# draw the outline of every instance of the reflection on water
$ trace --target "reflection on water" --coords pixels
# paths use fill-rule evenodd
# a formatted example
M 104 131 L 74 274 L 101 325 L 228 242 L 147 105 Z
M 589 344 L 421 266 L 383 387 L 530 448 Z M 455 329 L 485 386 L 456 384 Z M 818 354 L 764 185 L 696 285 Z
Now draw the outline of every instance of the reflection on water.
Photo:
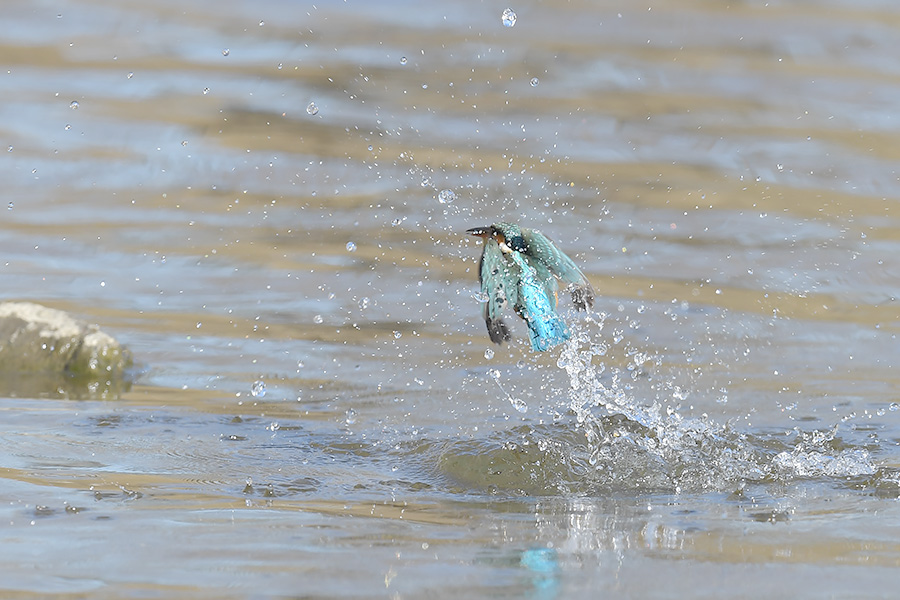
M 566 597 L 589 590 L 633 596 L 674 595 L 718 595 L 724 578 L 750 593 L 761 591 L 760 568 L 783 595 L 891 593 L 898 497 L 896 335 L 900 318 L 895 210 L 896 10 L 881 3 L 711 5 L 687 0 L 664 6 L 526 3 L 500 7 L 472 2 L 441 6 L 384 3 L 206 2 L 107 3 L 78 0 L 59 6 L 9 2 L 0 39 L 4 96 L 0 103 L 3 299 L 35 300 L 103 325 L 134 351 L 138 383 L 111 398 L 76 399 L 62 386 L 0 398 L 4 588 L 27 595 L 160 593 L 179 596 L 320 595 Z M 491 346 L 483 329 L 476 286 L 479 246 L 464 230 L 501 219 L 541 229 L 581 266 L 599 294 L 593 315 L 567 314 L 576 336 L 556 353 L 530 353 L 519 322 L 511 345 Z

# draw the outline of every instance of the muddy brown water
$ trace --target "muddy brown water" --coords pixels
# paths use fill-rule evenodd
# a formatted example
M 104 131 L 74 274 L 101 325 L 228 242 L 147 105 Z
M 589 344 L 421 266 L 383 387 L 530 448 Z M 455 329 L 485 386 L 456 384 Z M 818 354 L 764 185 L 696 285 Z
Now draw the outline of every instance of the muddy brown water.
M 900 254 L 896 203 L 900 82 L 896 6 L 877 2 L 519 2 L 513 27 L 502 23 L 504 5 L 471 1 L 425 6 L 418 2 L 71 1 L 62 4 L 7 1 L 0 31 L 0 174 L 0 271 L 3 298 L 41 302 L 100 325 L 132 349 L 138 363 L 130 387 L 70 389 L 55 379 L 27 386 L 6 374 L 0 396 L 0 591 L 12 597 L 568 597 L 585 593 L 637 597 L 887 597 L 895 593 L 900 563 L 900 397 L 897 376 Z M 479 242 L 463 231 L 503 219 L 542 229 L 580 264 L 599 293 L 592 316 L 568 313 L 572 342 L 540 356 L 529 351 L 522 323 L 513 323 L 516 342 L 499 348 L 489 344 L 476 295 Z

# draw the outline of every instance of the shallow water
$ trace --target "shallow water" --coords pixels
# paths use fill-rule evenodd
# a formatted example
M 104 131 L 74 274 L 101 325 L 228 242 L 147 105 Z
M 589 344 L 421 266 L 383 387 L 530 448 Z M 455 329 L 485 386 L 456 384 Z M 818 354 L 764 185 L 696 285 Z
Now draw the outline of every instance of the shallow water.
M 896 136 L 900 67 L 894 45 L 900 14 L 892 4 L 868 2 L 713 4 L 686 0 L 664 5 L 517 3 L 515 26 L 504 27 L 501 6 L 469 1 L 431 7 L 405 2 L 78 2 L 9 2 L 0 31 L 0 133 L 2 298 L 38 301 L 99 324 L 132 349 L 138 363 L 131 386 L 97 390 L 3 376 L 0 394 L 0 587 L 6 595 L 237 597 L 567 597 L 586 592 L 632 597 L 892 596 L 900 564 L 900 377 L 896 376 L 900 254 Z M 512 322 L 515 343 L 495 348 L 487 338 L 476 295 L 479 242 L 463 231 L 503 219 L 541 228 L 580 264 L 600 295 L 590 316 L 567 312 L 573 339 L 550 353 L 531 353 L 524 324 Z

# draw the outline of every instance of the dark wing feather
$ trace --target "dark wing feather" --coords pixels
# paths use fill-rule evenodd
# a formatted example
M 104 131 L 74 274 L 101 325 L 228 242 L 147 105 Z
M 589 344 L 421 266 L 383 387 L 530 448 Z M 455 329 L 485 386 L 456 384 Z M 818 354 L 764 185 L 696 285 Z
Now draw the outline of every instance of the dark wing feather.
M 491 341 L 498 344 L 509 340 L 511 335 L 506 325 L 502 320 L 501 314 L 506 305 L 515 305 L 517 298 L 517 287 L 515 279 L 510 271 L 509 266 L 497 242 L 492 239 L 486 239 L 479 265 L 479 276 L 482 292 L 487 298 L 484 308 L 484 316 Z

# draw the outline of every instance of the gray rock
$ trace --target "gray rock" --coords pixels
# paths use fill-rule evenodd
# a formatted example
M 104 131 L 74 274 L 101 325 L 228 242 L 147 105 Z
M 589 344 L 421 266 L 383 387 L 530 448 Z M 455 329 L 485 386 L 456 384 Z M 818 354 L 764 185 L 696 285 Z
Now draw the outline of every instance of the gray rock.
M 79 378 L 84 377 L 94 379 L 121 378 L 127 368 L 133 364 L 131 354 L 112 337 L 96 327 L 75 319 L 66 312 L 27 302 L 0 302 L 0 373 L 63 373 Z

